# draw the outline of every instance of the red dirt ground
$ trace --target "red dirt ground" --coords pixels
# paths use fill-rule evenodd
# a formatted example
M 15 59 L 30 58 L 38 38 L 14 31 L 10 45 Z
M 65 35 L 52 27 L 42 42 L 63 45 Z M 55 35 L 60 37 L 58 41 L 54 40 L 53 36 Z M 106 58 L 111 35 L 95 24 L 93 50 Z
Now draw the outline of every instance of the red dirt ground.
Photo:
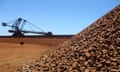
M 39 56 L 46 51 L 53 48 L 55 46 L 56 46 L 61 43 L 65 40 L 69 39 L 67 38 L 0 38 L 0 72 L 15 72 L 16 69 L 23 64 L 24 64 L 37 58 L 39 57 L 37 56 Z M 23 42 L 24 44 L 22 45 L 19 43 Z

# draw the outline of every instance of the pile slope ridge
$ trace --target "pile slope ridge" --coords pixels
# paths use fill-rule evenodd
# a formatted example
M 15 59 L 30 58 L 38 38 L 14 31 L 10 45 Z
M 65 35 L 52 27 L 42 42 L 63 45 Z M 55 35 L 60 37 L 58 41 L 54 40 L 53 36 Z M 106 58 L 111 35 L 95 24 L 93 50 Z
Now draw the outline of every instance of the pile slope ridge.
M 39 59 L 34 62 L 29 63 L 24 65 L 16 71 L 21 72 L 87 72 L 91 71 L 93 72 L 100 71 L 104 72 L 109 71 L 120 71 L 120 5 L 116 7 L 111 11 L 99 19 L 87 28 L 74 37 L 60 45 L 54 50 L 51 51 L 41 56 L 40 57 Z

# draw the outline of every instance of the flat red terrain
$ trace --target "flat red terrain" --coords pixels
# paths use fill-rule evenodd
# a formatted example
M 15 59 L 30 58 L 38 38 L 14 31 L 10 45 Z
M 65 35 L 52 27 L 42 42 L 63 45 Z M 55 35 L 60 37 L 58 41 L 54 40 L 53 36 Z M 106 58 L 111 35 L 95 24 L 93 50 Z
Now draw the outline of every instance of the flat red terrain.
M 28 62 L 32 61 L 37 58 L 43 53 L 50 49 L 51 49 L 56 46 L 62 43 L 63 41 L 69 39 L 67 38 L 0 38 L 0 71 L 3 72 L 15 72 L 16 69 L 20 66 Z

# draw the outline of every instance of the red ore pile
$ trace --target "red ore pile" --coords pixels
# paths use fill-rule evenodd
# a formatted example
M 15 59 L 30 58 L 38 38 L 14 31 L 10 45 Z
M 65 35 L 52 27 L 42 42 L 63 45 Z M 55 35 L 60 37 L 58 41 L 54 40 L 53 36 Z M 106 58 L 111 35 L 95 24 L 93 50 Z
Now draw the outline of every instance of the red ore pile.
M 39 57 L 39 58 L 32 62 L 30 62 L 18 68 L 17 72 L 120 72 L 120 5 L 119 5 L 116 7 L 111 11 L 99 19 L 87 28 L 75 36 L 70 39 L 71 40 L 66 41 L 62 44 L 58 46 L 54 49 L 45 53 Z

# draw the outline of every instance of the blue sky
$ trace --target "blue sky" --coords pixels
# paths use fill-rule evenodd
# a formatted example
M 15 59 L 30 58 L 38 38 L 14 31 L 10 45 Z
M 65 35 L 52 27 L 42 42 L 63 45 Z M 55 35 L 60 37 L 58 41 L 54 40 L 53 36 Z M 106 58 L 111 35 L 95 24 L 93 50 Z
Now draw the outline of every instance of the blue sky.
M 0 22 L 8 22 L 13 20 L 19 17 L 21 17 L 29 21 L 40 28 L 46 32 L 49 31 L 53 32 L 53 34 L 75 34 L 79 32 L 85 28 L 89 25 L 91 24 L 99 18 L 108 12 L 112 9 L 119 4 L 120 4 L 120 0 L 0 0 Z M 4 27 L 0 26 L 0 35 L 8 35 L 10 34 L 6 31 L 11 28 L 7 27 Z M 33 30 L 36 28 L 32 28 L 30 25 L 26 25 L 25 28 L 25 29 L 29 30 Z M 37 31 L 39 31 L 38 29 Z

